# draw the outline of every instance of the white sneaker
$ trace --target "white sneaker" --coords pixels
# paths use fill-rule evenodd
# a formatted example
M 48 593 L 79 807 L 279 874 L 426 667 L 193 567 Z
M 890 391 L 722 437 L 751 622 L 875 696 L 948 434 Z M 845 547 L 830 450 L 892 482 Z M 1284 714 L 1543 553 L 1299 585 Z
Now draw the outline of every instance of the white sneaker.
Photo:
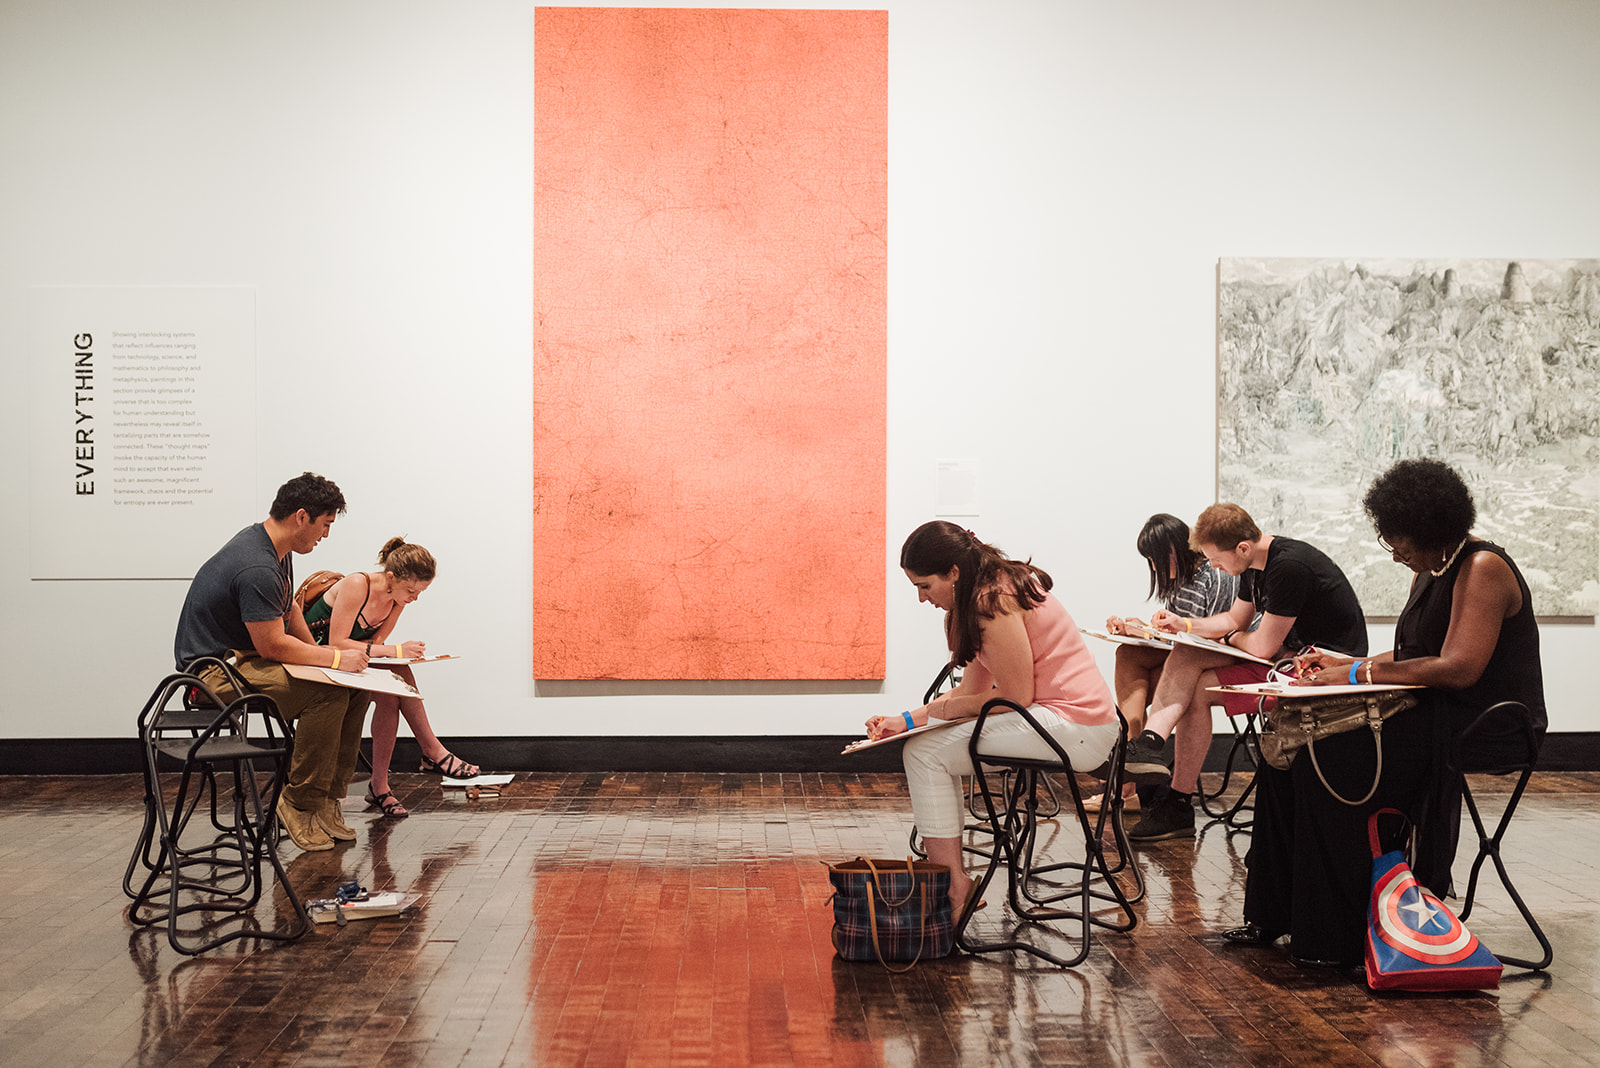
M 1084 799 L 1084 809 L 1089 815 L 1100 813 L 1104 796 L 1103 792 Z M 1141 810 L 1141 803 L 1137 794 L 1124 795 L 1123 812 L 1136 812 Z

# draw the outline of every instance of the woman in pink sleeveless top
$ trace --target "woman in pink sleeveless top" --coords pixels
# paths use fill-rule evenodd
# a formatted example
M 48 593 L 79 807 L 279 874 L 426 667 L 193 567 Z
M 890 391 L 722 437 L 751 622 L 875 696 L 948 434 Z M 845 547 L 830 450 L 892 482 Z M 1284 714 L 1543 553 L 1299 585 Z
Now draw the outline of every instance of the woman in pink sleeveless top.
M 936 720 L 974 720 L 985 703 L 999 696 L 1029 709 L 1069 756 L 1075 771 L 1092 771 L 1106 762 L 1119 732 L 1113 697 L 1073 620 L 1051 591 L 1051 576 L 1029 562 L 1015 561 L 955 524 L 937 520 L 917 528 L 902 547 L 901 566 L 918 591 L 919 599 L 947 612 L 946 629 L 955 665 L 964 669 L 960 685 L 926 705 L 894 717 L 875 717 L 867 722 L 869 737 L 881 738 Z M 960 835 L 964 818 L 962 777 L 973 773 L 967 746 L 975 724 L 970 722 L 907 739 L 903 756 L 915 820 L 931 860 L 951 869 L 951 899 L 959 915 L 973 881 L 964 870 Z M 982 748 L 997 755 L 1054 758 L 1052 750 L 1019 715 L 993 713 L 984 726 Z

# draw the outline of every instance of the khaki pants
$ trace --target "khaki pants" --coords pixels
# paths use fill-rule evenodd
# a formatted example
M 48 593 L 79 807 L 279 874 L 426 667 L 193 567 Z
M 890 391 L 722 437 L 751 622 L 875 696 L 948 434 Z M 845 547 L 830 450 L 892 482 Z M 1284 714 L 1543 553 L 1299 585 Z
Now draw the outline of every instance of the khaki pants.
M 314 812 L 324 798 L 343 799 L 353 776 L 370 696 L 367 692 L 293 678 L 279 662 L 265 659 L 250 651 L 234 651 L 237 672 L 253 689 L 274 699 L 284 718 L 294 722 L 294 748 L 284 795 L 295 808 Z M 204 680 L 221 694 L 232 692 L 220 670 L 213 668 L 203 673 Z

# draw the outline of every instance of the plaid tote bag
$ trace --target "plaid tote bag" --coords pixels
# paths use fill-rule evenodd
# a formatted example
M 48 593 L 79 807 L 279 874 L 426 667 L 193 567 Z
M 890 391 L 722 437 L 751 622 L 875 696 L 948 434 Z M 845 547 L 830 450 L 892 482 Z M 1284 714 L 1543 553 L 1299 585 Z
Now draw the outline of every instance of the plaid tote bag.
M 920 959 L 947 956 L 954 945 L 953 911 L 949 897 L 950 875 L 948 867 L 924 861 L 857 859 L 829 866 L 829 877 L 834 889 L 832 938 L 838 956 L 847 961 L 877 961 L 896 971 L 906 971 Z M 893 968 L 890 962 L 906 964 L 904 968 Z

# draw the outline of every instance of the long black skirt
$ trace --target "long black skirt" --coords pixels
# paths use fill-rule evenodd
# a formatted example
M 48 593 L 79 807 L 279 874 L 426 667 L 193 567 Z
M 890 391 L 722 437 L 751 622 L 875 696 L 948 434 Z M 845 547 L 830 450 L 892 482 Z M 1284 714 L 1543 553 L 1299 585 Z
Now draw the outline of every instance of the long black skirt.
M 1319 778 L 1308 753 L 1302 750 L 1286 772 L 1264 765 L 1257 773 L 1256 809 L 1247 866 L 1244 919 L 1271 932 L 1291 935 L 1291 951 L 1300 958 L 1354 963 L 1362 959 L 1371 875 L 1368 817 L 1380 808 L 1398 808 L 1416 823 L 1435 778 L 1445 763 L 1439 758 L 1431 713 L 1426 704 L 1398 713 L 1382 725 L 1383 768 L 1376 794 L 1361 806 L 1349 806 L 1336 799 Z M 1371 786 L 1378 757 L 1371 730 L 1361 728 L 1316 743 L 1317 760 L 1329 783 L 1348 799 L 1361 798 Z

